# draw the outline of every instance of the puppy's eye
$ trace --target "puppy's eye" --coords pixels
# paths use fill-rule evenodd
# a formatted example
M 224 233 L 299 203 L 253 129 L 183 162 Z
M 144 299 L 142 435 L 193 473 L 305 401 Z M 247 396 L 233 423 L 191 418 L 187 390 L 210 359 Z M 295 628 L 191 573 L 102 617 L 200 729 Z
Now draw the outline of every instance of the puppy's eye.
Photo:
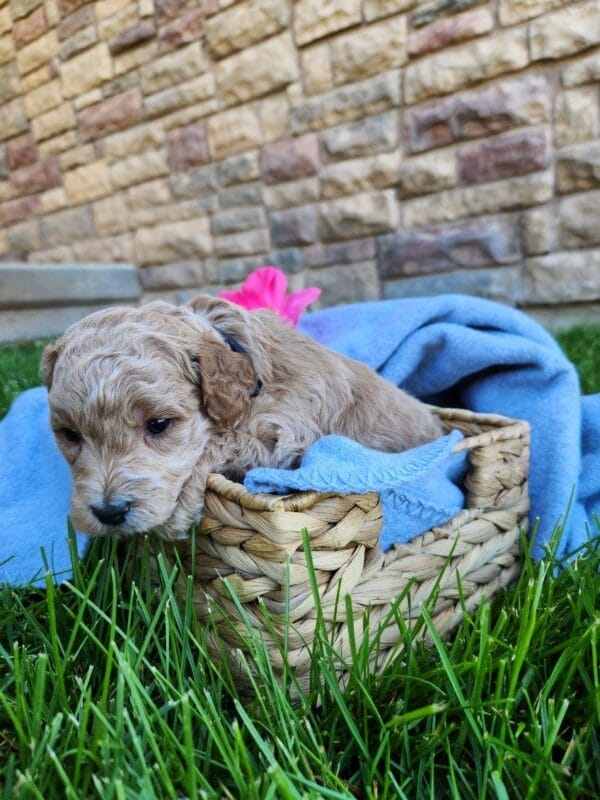
M 146 422 L 146 429 L 150 434 L 155 435 L 159 435 L 165 432 L 171 423 L 172 420 L 169 418 L 157 418 Z
M 64 439 L 71 444 L 77 444 L 81 443 L 82 439 L 81 435 L 77 432 L 71 429 L 65 428 L 61 428 L 60 432 Z

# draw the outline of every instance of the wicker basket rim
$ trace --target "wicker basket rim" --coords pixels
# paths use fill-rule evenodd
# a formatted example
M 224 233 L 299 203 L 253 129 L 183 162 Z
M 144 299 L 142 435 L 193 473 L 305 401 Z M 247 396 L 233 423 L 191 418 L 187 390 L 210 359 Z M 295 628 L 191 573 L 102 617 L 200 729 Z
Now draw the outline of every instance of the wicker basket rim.
M 307 491 L 284 495 L 257 493 L 249 493 L 242 484 L 233 482 L 220 474 L 212 473 L 208 476 L 207 485 L 208 489 L 248 510 L 255 511 L 265 511 L 298 512 L 310 507 L 319 499 L 334 497 L 339 493 L 334 492 L 326 493 L 314 491 Z M 529 436 L 529 425 L 526 421 L 513 419 L 496 414 L 483 414 L 464 409 L 439 408 L 430 404 L 429 408 L 444 421 L 449 422 L 455 420 L 467 423 L 471 422 L 490 426 L 490 430 L 471 436 L 467 436 L 454 447 L 454 451 L 470 450 L 496 442 Z M 365 497 L 370 496 L 377 497 L 376 493 L 367 493 Z

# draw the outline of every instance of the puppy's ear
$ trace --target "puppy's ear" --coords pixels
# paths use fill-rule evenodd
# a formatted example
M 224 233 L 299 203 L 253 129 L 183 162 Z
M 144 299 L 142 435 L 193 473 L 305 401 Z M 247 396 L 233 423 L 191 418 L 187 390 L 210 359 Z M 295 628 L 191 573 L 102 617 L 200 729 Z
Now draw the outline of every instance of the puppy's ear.
M 60 338 L 56 343 L 50 344 L 44 349 L 40 365 L 40 374 L 44 383 L 48 390 L 51 388 L 55 365 L 62 348 L 60 347 Z
M 197 355 L 199 365 L 202 400 L 206 413 L 219 427 L 232 428 L 239 423 L 250 406 L 257 379 L 251 359 L 248 355 L 232 351 L 228 345 L 209 334 L 200 337 Z

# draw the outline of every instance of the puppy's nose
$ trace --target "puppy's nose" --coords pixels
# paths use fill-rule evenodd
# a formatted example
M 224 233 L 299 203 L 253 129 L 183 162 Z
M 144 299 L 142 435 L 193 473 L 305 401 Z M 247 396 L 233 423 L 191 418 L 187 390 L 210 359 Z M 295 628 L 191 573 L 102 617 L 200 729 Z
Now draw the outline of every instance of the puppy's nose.
M 124 522 L 131 507 L 130 501 L 122 500 L 115 500 L 113 501 L 107 501 L 101 505 L 91 505 L 90 507 L 94 514 L 100 522 L 106 525 L 117 526 Z

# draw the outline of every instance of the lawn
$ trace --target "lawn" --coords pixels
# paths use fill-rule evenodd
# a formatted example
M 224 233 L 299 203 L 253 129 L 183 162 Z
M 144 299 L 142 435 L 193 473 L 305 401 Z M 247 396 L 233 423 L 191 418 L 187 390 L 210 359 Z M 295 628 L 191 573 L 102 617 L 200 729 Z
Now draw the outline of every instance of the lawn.
M 256 697 L 251 702 L 240 697 L 230 675 L 208 656 L 205 631 L 194 621 L 189 604 L 176 602 L 170 572 L 165 569 L 160 592 L 149 584 L 147 558 L 117 555 L 115 541 L 97 540 L 69 584 L 42 592 L 0 589 L 0 783 L 6 798 L 214 798 L 551 798 L 591 798 L 600 796 L 599 554 L 589 553 L 556 576 L 551 559 L 534 565 L 525 554 L 520 581 L 466 617 L 450 641 L 427 649 L 404 630 L 405 652 L 378 678 L 364 668 L 369 653 L 360 653 L 345 692 L 339 690 L 333 676 L 335 657 L 324 640 L 315 655 L 315 681 L 312 691 L 297 704 L 274 682 L 259 647 L 256 656 L 261 675 Z M 40 346 L 0 349 L 0 416 L 18 392 L 36 383 Z M 586 391 L 600 391 L 600 328 L 587 326 L 560 336 L 561 345 L 578 365 Z

